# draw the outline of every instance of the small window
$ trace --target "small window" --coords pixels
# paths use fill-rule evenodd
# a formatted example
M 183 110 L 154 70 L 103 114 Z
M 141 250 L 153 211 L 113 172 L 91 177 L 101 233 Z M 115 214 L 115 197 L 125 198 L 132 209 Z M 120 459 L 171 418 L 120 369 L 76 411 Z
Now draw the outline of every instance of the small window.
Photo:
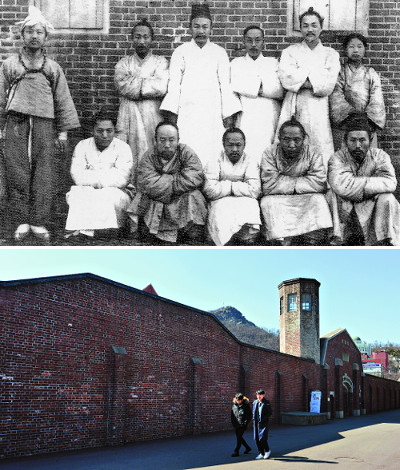
M 288 297 L 288 311 L 296 311 L 297 309 L 297 294 L 289 294 Z
M 311 294 L 302 294 L 302 310 L 305 311 L 310 311 L 312 310 L 311 305 Z
M 107 32 L 108 28 L 108 20 L 109 0 L 41 0 L 30 0 L 38 8 L 39 8 L 48 21 L 52 23 L 57 32 L 68 32 L 72 29 L 72 32 L 88 32 L 92 31 L 97 33 L 102 32 Z
M 369 20 L 369 0 L 288 0 L 288 27 L 289 33 L 293 33 L 300 32 L 299 16 L 304 12 L 308 10 L 309 7 L 313 7 L 324 19 L 323 29 L 333 31 L 358 31 L 366 34 L 368 30 Z
M 284 298 L 282 297 L 280 297 L 280 314 L 283 314 L 284 310 Z
M 345 353 L 342 353 L 342 360 L 345 362 L 349 362 L 349 354 Z

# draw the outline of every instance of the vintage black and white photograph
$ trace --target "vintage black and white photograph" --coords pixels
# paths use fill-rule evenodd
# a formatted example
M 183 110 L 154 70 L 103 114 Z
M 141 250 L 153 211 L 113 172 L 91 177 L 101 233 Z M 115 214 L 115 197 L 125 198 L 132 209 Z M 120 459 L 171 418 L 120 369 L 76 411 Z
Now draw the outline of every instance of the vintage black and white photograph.
M 397 186 L 400 147 L 399 36 L 400 7 L 398 3 L 361 0 L 214 1 L 167 0 L 163 1 L 105 0 L 5 0 L 0 2 L 1 28 L 0 108 L 1 156 L 0 168 L 1 244 L 7 246 L 396 246 L 400 245 L 400 210 Z

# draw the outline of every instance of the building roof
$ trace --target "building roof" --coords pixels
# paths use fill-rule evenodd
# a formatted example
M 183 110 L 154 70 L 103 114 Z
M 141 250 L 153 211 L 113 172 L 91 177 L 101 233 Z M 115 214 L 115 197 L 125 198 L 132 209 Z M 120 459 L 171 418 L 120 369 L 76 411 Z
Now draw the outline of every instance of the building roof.
M 281 286 L 286 285 L 297 284 L 295 283 L 311 281 L 317 284 L 318 284 L 318 288 L 320 286 L 320 282 L 315 279 L 311 278 L 293 278 L 295 279 L 286 280 L 282 282 L 278 285 L 278 288 L 281 288 Z
M 339 334 L 344 331 L 348 331 L 344 328 L 338 328 L 334 330 L 320 337 L 322 338 L 320 339 L 324 338 L 331 339 Z
M 145 292 L 150 293 L 154 295 L 158 295 L 153 286 L 151 285 L 153 284 L 150 284 L 146 286 L 143 290 Z

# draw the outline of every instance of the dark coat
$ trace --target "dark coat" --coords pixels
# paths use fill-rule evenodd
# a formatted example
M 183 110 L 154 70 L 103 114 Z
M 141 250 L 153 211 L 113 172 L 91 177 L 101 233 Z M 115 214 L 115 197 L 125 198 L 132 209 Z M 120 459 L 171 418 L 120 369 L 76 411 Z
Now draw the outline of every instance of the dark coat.
M 238 403 L 234 402 L 231 412 L 231 421 L 234 428 L 238 428 L 242 427 L 246 428 L 248 423 L 252 418 L 252 413 L 250 405 L 248 400 L 245 398 L 240 406 Z
M 269 418 L 272 414 L 272 409 L 269 400 L 263 398 L 260 405 L 261 407 L 261 418 L 257 412 L 257 408 L 258 400 L 253 401 L 253 409 L 254 431 L 254 437 L 256 440 L 256 435 L 257 431 L 259 440 L 261 440 L 265 431 L 268 429 Z

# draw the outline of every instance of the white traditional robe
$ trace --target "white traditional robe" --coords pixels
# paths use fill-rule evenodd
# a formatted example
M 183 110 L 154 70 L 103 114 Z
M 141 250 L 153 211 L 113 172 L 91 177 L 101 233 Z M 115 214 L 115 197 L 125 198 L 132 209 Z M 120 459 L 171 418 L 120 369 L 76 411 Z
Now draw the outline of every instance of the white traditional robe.
M 365 158 L 361 164 L 353 158 L 346 146 L 335 153 L 329 162 L 328 179 L 331 186 L 330 195 L 334 226 L 334 236 L 345 243 L 348 233 L 352 212 L 355 211 L 359 223 L 365 240 L 365 244 L 369 246 L 378 244 L 384 240 L 390 240 L 391 245 L 400 246 L 400 205 L 393 194 L 397 185 L 395 171 L 389 155 L 380 149 L 370 148 Z
M 208 225 L 209 234 L 216 245 L 225 245 L 237 233 L 245 227 L 248 235 L 250 236 L 259 231 L 261 223 L 259 203 L 257 199 L 261 192 L 261 187 L 259 166 L 255 158 L 251 157 L 245 152 L 237 163 L 233 164 L 222 150 L 217 161 L 209 163 L 205 171 L 206 180 L 203 191 L 209 200 Z M 241 234 L 246 237 L 242 230 Z
M 340 68 L 339 54 L 332 48 L 323 46 L 321 42 L 313 49 L 309 48 L 304 40 L 303 42 L 294 44 L 283 50 L 279 66 L 279 75 L 282 85 L 288 91 L 284 100 L 278 126 L 278 131 L 282 123 L 290 119 L 293 114 L 301 122 L 309 136 L 310 142 L 322 156 L 326 168 L 329 158 L 333 155 L 334 151 L 329 115 L 329 103 L 328 98 L 335 86 Z M 306 89 L 300 88 L 308 78 L 312 85 L 312 89 Z
M 264 152 L 261 164 L 261 174 L 263 198 L 260 205 L 264 221 L 263 232 L 267 240 L 298 236 L 319 230 L 332 227 L 332 219 L 327 201 L 324 194 L 327 188 L 327 178 L 326 169 L 323 163 L 321 155 L 308 145 L 304 145 L 301 155 L 294 159 L 288 159 L 284 157 L 280 144 L 275 144 Z
M 280 113 L 284 91 L 278 76 L 278 61 L 271 57 L 264 57 L 261 53 L 255 61 L 248 55 L 234 59 L 231 63 L 231 82 L 233 90 L 238 94 L 241 102 L 242 112 L 238 117 L 236 125 L 242 129 L 246 137 L 246 152 L 250 155 L 254 156 L 260 161 L 264 150 L 273 143 Z
M 230 70 L 229 61 L 226 51 L 221 47 L 209 41 L 201 48 L 192 40 L 179 46 L 172 54 L 170 65 L 170 77 L 167 93 L 159 109 L 171 112 L 178 115 L 178 124 L 181 142 L 190 146 L 198 156 L 204 167 L 209 160 L 216 160 L 222 147 L 223 119 L 241 110 L 240 102 L 232 90 L 230 82 Z
M 108 147 L 102 151 L 98 150 L 93 137 L 79 142 L 74 151 L 71 166 L 71 175 L 75 184 L 67 194 L 67 201 L 69 205 L 69 211 L 65 230 L 82 230 L 115 229 L 121 227 L 124 221 L 126 210 L 130 202 L 129 194 L 123 191 L 128 184 L 132 166 L 132 153 L 129 145 L 116 138 L 114 138 Z
M 130 145 L 133 157 L 133 166 L 135 172 L 138 163 L 145 152 L 153 147 L 155 126 L 162 120 L 159 110 L 161 101 L 167 91 L 168 77 L 168 62 L 166 57 L 149 54 L 142 60 L 136 53 L 121 59 L 116 65 L 114 79 L 116 88 L 120 96 L 120 103 L 117 126 L 117 137 Z

